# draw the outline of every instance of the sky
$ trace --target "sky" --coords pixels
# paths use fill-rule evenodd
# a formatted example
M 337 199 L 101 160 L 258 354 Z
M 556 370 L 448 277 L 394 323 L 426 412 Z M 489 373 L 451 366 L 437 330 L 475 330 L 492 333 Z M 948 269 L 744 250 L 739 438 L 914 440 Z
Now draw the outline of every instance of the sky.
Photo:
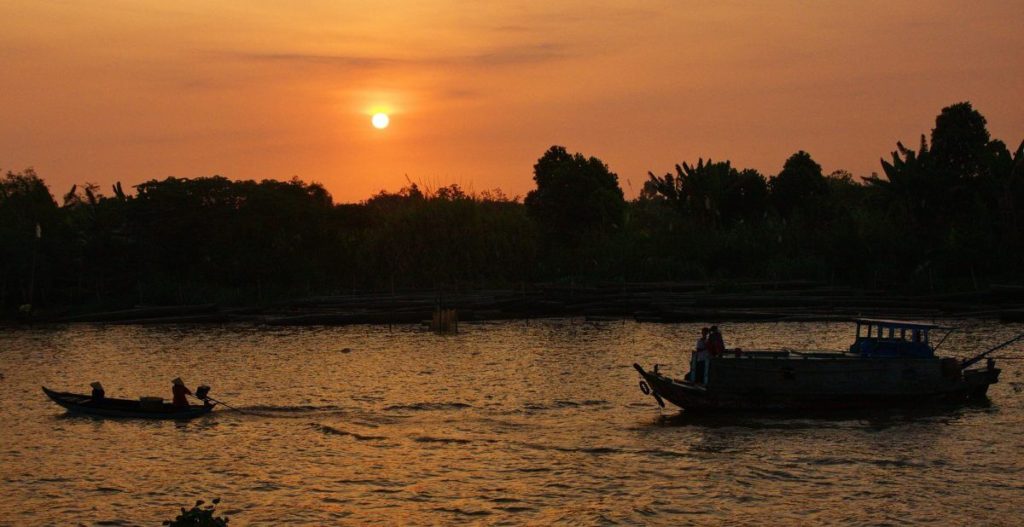
M 298 179 L 322 183 L 338 202 L 360 202 L 383 190 L 396 191 L 412 182 L 428 189 L 454 184 L 474 193 L 500 188 L 511 197 L 533 190 L 532 165 L 553 144 L 602 159 L 617 174 L 628 198 L 637 195 L 649 171 L 661 175 L 683 161 L 712 158 L 773 176 L 792 153 L 805 149 L 829 172 L 843 168 L 862 178 L 880 170 L 879 157 L 888 157 L 898 140 L 914 146 L 944 106 L 967 100 L 988 119 L 990 133 L 1015 148 L 1024 137 L 1024 1 L 726 1 L 422 1 L 309 0 L 305 1 L 0 0 L 0 171 L 34 168 L 58 197 L 76 183 L 133 185 L 152 179 L 221 175 L 234 179 Z M 380 131 L 370 125 L 374 112 L 389 113 L 391 125 Z

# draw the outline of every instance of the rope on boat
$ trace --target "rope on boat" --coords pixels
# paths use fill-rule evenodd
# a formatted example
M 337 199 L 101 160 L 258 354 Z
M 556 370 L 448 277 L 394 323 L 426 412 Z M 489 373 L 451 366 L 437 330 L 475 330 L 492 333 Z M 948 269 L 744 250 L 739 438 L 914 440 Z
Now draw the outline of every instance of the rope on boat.
M 1001 349 L 1015 342 L 1024 338 L 1024 332 L 1014 337 L 969 359 L 964 360 L 961 365 L 961 369 L 965 369 L 978 362 L 994 351 Z

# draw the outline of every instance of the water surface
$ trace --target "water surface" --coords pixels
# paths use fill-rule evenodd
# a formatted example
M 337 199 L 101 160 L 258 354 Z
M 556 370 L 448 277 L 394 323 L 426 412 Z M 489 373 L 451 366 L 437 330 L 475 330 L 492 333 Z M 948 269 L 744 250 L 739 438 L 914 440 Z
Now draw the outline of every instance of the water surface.
M 436 336 L 416 326 L 270 329 L 245 326 L 109 327 L 82 325 L 11 330 L 0 332 L 0 525 L 156 525 L 196 499 L 220 498 L 234 525 L 498 524 L 671 525 L 704 524 L 907 524 L 1014 525 L 1024 516 L 1024 420 L 1022 362 L 1004 361 L 1002 381 L 990 389 L 991 405 L 818 416 L 695 418 L 660 408 L 640 393 L 632 362 L 657 363 L 679 374 L 700 326 L 627 323 L 585 323 L 579 319 L 463 325 L 458 336 Z M 247 412 L 219 410 L 206 417 L 183 423 L 71 417 L 41 394 L 39 386 L 85 392 L 90 381 L 102 380 L 109 396 L 170 395 L 170 378 L 213 385 L 212 395 Z M 851 324 L 773 323 L 722 325 L 728 346 L 839 350 L 851 342 Z M 1024 326 L 949 320 L 965 330 L 952 335 L 940 351 L 964 356 L 1024 330 Z

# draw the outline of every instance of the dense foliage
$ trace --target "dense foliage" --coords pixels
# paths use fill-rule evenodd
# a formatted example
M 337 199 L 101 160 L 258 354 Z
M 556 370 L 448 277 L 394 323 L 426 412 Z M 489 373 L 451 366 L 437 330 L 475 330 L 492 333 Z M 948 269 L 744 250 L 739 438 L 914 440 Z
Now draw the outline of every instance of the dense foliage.
M 71 188 L 58 204 L 42 179 L 30 169 L 0 177 L 0 306 L 8 313 L 28 304 L 45 308 L 76 306 L 87 308 L 147 304 L 212 302 L 248 304 L 295 296 L 356 290 L 507 286 L 540 281 L 770 280 L 808 279 L 858 287 L 937 291 L 978 288 L 995 281 L 1017 281 L 1024 262 L 1024 232 L 1020 226 L 1024 203 L 1024 143 L 1011 152 L 1002 141 L 991 139 L 983 116 L 965 102 L 943 109 L 930 135 L 915 150 L 900 144 L 876 174 L 860 182 L 843 170 L 826 175 L 807 151 L 793 154 L 774 177 L 733 167 L 729 161 L 682 163 L 663 176 L 651 174 L 638 199 L 625 201 L 617 177 L 602 161 L 555 146 L 542 155 L 533 169 L 536 188 L 521 202 L 498 191 L 469 195 L 456 185 L 426 192 L 414 184 L 396 193 L 381 193 L 362 203 L 336 205 L 321 185 L 299 181 L 232 181 L 220 176 L 146 181 L 127 193 L 117 184 L 107 196 L 94 185 Z

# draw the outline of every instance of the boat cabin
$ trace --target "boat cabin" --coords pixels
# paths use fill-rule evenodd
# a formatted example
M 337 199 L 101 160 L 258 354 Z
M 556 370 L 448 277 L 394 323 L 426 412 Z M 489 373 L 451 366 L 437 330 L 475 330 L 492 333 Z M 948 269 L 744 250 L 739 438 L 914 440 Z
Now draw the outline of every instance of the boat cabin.
M 946 329 L 930 324 L 890 320 L 868 319 L 856 319 L 856 337 L 854 342 L 850 347 L 850 353 L 866 357 L 881 357 L 926 358 L 934 357 L 934 348 L 930 342 L 930 331 L 936 329 Z

